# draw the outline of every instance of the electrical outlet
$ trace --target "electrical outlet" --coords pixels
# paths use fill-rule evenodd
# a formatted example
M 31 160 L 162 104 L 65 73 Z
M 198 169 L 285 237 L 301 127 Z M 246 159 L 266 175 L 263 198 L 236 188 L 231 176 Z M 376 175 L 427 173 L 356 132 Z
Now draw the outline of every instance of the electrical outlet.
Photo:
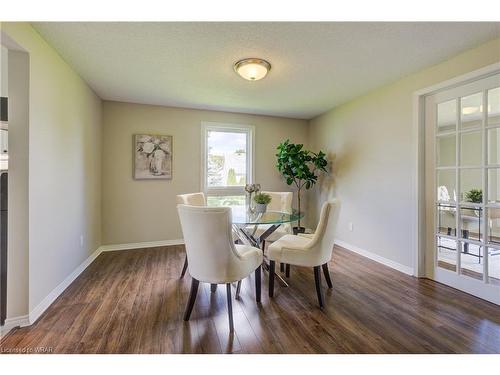
M 348 225 L 349 231 L 351 231 L 352 233 L 353 229 L 353 223 L 351 222 L 350 221 Z
M 81 248 L 83 248 L 84 242 L 84 237 L 82 234 L 80 237 L 80 244 Z

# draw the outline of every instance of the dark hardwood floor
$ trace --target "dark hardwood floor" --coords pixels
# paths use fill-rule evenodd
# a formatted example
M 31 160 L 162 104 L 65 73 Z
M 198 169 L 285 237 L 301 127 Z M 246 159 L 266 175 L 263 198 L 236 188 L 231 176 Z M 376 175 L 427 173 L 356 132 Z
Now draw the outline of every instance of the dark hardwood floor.
M 182 317 L 189 291 L 190 277 L 179 279 L 184 257 L 183 247 L 177 247 L 146 249 L 102 253 L 87 269 L 54 303 L 33 326 L 15 330 L 0 342 L 0 352 L 11 352 L 25 348 L 45 348 L 56 353 L 500 353 L 500 307 L 429 280 L 413 278 L 340 248 L 336 248 L 330 266 L 333 289 L 325 289 L 325 310 L 318 309 L 312 269 L 291 268 L 290 288 L 285 288 L 276 283 L 274 299 L 270 300 L 267 291 L 267 273 L 263 272 L 262 305 L 255 304 L 253 276 L 243 282 L 240 301 L 233 301 L 235 334 L 229 335 L 225 290 L 221 285 L 213 295 L 208 284 L 201 284 L 190 322 L 183 322 Z

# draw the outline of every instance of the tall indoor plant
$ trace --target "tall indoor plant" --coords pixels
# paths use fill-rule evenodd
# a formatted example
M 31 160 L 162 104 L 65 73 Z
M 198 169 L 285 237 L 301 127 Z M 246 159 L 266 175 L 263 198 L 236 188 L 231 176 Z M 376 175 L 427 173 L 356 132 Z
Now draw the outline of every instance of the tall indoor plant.
M 304 149 L 302 144 L 294 144 L 287 140 L 277 147 L 278 153 L 276 154 L 277 158 L 277 167 L 288 185 L 294 184 L 297 189 L 298 205 L 298 211 L 301 212 L 301 193 L 303 189 L 307 190 L 314 186 L 318 179 L 317 172 L 327 172 L 326 168 L 327 164 L 326 156 L 321 150 L 317 153 Z M 297 232 L 302 232 L 306 229 L 302 227 L 299 218 Z

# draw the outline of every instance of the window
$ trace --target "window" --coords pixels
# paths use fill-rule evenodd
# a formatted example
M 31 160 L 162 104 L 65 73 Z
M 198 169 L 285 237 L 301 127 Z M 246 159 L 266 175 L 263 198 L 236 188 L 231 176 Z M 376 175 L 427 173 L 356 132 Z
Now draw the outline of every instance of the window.
M 208 205 L 245 205 L 245 184 L 253 182 L 253 140 L 254 126 L 240 125 L 202 122 L 202 189 L 207 196 Z

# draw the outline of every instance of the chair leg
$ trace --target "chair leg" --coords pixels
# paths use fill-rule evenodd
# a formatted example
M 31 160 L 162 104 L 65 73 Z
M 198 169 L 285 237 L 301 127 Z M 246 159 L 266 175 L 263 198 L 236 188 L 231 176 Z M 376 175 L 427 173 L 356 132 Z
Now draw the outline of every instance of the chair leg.
M 183 278 L 186 272 L 188 265 L 188 261 L 187 256 L 186 254 L 185 260 L 183 266 L 183 267 L 180 278 Z
M 281 273 L 285 272 L 285 265 L 284 263 L 280 263 L 280 272 L 283 272 Z
M 263 240 L 262 243 L 262 250 L 265 251 L 265 240 Z
M 235 299 L 239 299 L 240 295 L 241 285 L 242 281 L 240 279 L 237 284 Z
M 196 299 L 199 283 L 199 281 L 193 278 L 192 279 L 191 288 L 188 303 L 185 312 L 184 317 L 184 321 L 188 321 L 190 318 L 191 313 Z
M 256 270 L 255 271 L 255 282 L 256 298 L 256 302 L 259 303 L 261 302 L 261 266 L 258 266 Z
M 330 276 L 329 270 L 328 268 L 328 264 L 326 263 L 322 265 L 322 267 L 326 282 L 327 282 L 328 288 L 330 288 L 330 290 L 333 286 Z
M 290 276 L 290 264 L 286 264 L 286 268 L 285 275 L 288 279 Z
M 217 284 L 211 284 L 211 293 L 215 293 L 217 289 Z
M 275 261 L 270 261 L 269 266 L 269 297 L 271 297 L 272 298 L 274 294 L 274 287 L 275 269 Z
M 321 285 L 321 273 L 320 266 L 315 266 L 314 269 L 314 274 L 317 296 L 320 308 L 323 308 L 324 304 L 323 301 L 323 297 Z
M 227 282 L 226 287 L 227 300 L 228 308 L 229 322 L 230 332 L 234 332 L 233 313 L 232 309 L 231 290 L 231 284 Z

